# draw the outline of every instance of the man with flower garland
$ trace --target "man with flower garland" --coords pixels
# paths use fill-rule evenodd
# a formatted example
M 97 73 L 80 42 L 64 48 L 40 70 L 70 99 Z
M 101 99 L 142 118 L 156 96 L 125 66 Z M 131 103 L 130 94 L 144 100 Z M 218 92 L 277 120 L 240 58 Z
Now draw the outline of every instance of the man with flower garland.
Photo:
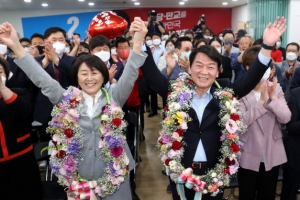
M 218 162 L 221 154 L 220 150 L 221 144 L 220 138 L 222 129 L 218 124 L 220 120 L 219 116 L 220 108 L 220 101 L 216 98 L 213 95 L 217 88 L 214 84 L 217 77 L 218 77 L 221 66 L 221 57 L 215 48 L 208 46 L 203 46 L 194 50 L 190 56 L 190 65 L 191 81 L 195 86 L 192 92 L 192 99 L 189 109 L 184 111 L 192 119 L 187 122 L 185 131 L 181 130 L 173 132 L 183 137 L 183 141 L 171 145 L 170 149 L 184 151 L 180 161 L 184 168 L 192 168 L 194 174 L 202 176 L 210 169 L 214 168 Z M 286 19 L 278 17 L 273 24 L 268 24 L 263 35 L 263 45 L 258 57 L 247 72 L 239 80 L 232 84 L 229 79 L 218 79 L 218 84 L 223 88 L 232 88 L 236 96 L 240 98 L 248 94 L 257 84 L 261 79 L 268 67 L 268 65 L 271 60 L 270 54 L 274 44 L 286 29 Z M 144 66 L 141 67 L 144 77 L 147 81 L 149 86 L 161 96 L 167 96 L 170 84 L 168 79 L 155 69 Z M 206 192 L 211 194 L 204 195 L 202 200 L 221 200 L 223 195 L 221 192 L 213 193 L 218 190 L 218 186 L 215 186 L 209 188 Z M 194 189 L 189 189 L 185 187 L 184 190 L 186 199 L 194 199 L 195 193 Z M 176 184 L 172 181 L 172 194 L 174 200 L 185 199 L 177 194 Z M 183 116 L 177 116 L 178 119 L 171 123 L 179 123 Z M 236 151 L 238 147 L 233 145 L 230 151 Z M 173 163 L 169 160 L 165 160 L 165 166 Z M 171 109 L 173 105 L 168 105 L 165 109 Z M 176 92 L 180 92 L 182 87 L 178 87 Z M 228 174 L 228 171 L 220 171 L 220 173 Z M 164 119 L 166 124 L 169 119 Z M 178 97 L 179 100 L 186 97 Z M 212 193 L 216 197 L 211 197 Z M 225 161 L 228 164 L 230 160 Z M 211 176 L 215 175 L 214 172 Z

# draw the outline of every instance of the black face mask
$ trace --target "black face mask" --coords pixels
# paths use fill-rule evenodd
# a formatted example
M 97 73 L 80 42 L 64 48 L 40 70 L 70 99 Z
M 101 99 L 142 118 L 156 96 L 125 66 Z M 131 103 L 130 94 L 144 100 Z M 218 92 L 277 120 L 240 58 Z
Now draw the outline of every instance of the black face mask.
M 42 55 L 44 52 L 44 46 L 41 46 L 37 45 L 36 47 L 38 50 L 40 55 Z
M 91 53 L 86 52 L 82 52 L 78 54 L 77 57 L 79 57 L 85 55 L 89 55 Z

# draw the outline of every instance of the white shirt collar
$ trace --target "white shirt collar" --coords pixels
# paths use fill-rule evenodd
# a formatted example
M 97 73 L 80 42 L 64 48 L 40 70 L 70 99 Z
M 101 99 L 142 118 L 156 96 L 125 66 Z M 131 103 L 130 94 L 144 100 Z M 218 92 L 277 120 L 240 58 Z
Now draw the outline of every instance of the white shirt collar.
M 99 103 L 99 98 L 102 94 L 102 93 L 101 89 L 100 89 L 95 96 L 95 98 L 94 98 L 83 91 L 82 92 L 83 96 L 85 100 L 84 101 L 84 105 L 88 106 L 87 107 L 87 113 L 90 118 L 92 118 L 97 107 L 98 107 Z
M 211 87 L 210 87 L 203 96 L 202 98 L 205 96 L 210 94 Z M 201 98 L 198 96 L 198 95 L 194 89 L 193 92 L 193 96 L 196 95 L 197 95 L 197 97 Z

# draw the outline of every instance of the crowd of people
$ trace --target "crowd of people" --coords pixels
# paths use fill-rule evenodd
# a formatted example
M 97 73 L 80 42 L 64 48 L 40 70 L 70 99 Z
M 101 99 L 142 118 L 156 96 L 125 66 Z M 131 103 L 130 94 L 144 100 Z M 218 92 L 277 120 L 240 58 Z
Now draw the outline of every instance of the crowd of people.
M 6 22 L 0 25 L 0 72 L 1 76 L 0 89 L 1 98 L 0 103 L 0 163 L 1 185 L 0 190 L 2 198 L 9 199 L 13 193 L 17 199 L 42 199 L 42 190 L 39 168 L 33 153 L 33 143 L 50 141 L 55 144 L 61 140 L 51 138 L 47 130 L 52 117 L 53 107 L 61 105 L 70 86 L 77 87 L 83 96 L 82 109 L 78 114 L 78 122 L 83 134 L 83 145 L 79 153 L 82 157 L 81 163 L 76 168 L 78 175 L 89 181 L 100 180 L 106 173 L 107 160 L 102 157 L 100 145 L 105 135 L 104 133 L 96 134 L 103 119 L 97 116 L 105 111 L 104 106 L 114 102 L 123 110 L 125 122 L 129 120 L 128 112 L 135 112 L 141 122 L 141 141 L 146 139 L 143 134 L 144 124 L 148 122 L 144 118 L 144 113 L 149 112 L 148 118 L 158 114 L 157 95 L 162 98 L 163 106 L 168 106 L 167 98 L 171 81 L 177 80 L 183 72 L 190 74 L 195 87 L 192 92 L 193 97 L 188 113 L 191 118 L 183 138 L 186 145 L 181 164 L 186 168 L 192 167 L 195 174 L 202 175 L 215 166 L 220 156 L 220 142 L 221 130 L 218 124 L 219 103 L 213 94 L 217 88 L 214 84 L 215 80 L 224 88 L 231 88 L 239 99 L 241 111 L 248 129 L 239 139 L 245 144 L 241 147 L 240 167 L 238 171 L 239 189 L 240 200 L 275 200 L 277 180 L 280 166 L 284 169 L 284 178 L 281 196 L 282 200 L 295 200 L 300 184 L 300 160 L 298 155 L 300 120 L 300 89 L 299 44 L 290 41 L 285 48 L 281 47 L 282 35 L 286 29 L 286 19 L 278 17 L 273 24 L 268 24 L 262 37 L 255 40 L 243 30 L 237 32 L 227 29 L 217 35 L 206 25 L 205 18 L 201 17 L 195 27 L 181 32 L 173 31 L 167 33 L 162 22 L 157 21 L 155 10 L 148 13 L 148 22 L 136 17 L 127 32 L 112 40 L 102 35 L 92 37 L 88 36 L 84 39 L 78 34 L 74 33 L 71 42 L 67 37 L 66 31 L 59 27 L 50 27 L 43 33 L 35 33 L 29 38 L 19 39 L 13 25 Z M 125 180 L 119 181 L 116 187 L 109 195 L 103 196 L 102 186 L 94 190 L 97 199 L 113 200 L 122 199 L 140 199 L 135 192 L 134 160 L 132 155 L 134 151 L 135 127 L 129 124 L 125 132 L 126 142 L 121 146 L 128 165 Z M 167 190 L 171 192 L 174 200 L 185 199 L 178 194 L 175 182 L 170 180 L 170 184 Z M 221 192 L 215 196 L 203 195 L 204 200 L 221 200 L 223 196 Z M 195 191 L 185 188 L 186 199 L 194 199 Z M 121 166 L 115 166 L 111 166 L 117 171 Z M 287 134 L 283 135 L 283 129 L 287 129 Z M 19 192 L 15 193 L 17 187 Z

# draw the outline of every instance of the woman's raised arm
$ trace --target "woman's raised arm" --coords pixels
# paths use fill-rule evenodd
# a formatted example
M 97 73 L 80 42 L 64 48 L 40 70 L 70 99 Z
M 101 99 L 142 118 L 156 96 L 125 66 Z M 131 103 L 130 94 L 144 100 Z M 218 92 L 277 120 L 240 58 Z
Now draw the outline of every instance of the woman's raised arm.
M 31 55 L 27 54 L 23 47 L 22 47 L 20 43 L 16 32 L 13 26 L 7 22 L 0 25 L 0 41 L 1 41 L 12 49 L 16 56 L 15 62 L 25 73 L 29 78 L 37 87 L 41 88 L 43 94 L 48 97 L 50 101 L 54 104 L 59 103 L 63 97 L 64 90 L 57 81 L 54 80 L 39 64 Z

